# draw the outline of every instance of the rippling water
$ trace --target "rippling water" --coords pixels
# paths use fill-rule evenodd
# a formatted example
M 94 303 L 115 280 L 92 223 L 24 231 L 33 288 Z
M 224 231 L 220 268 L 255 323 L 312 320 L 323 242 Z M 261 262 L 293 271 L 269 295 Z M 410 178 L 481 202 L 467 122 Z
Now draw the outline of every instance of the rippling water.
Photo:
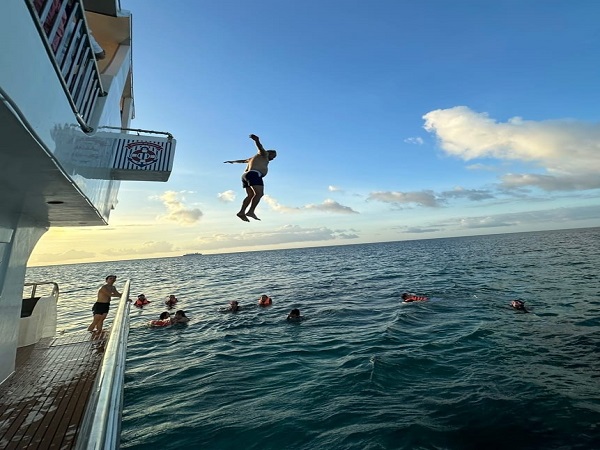
M 88 325 L 96 289 L 108 273 L 118 274 L 117 288 L 127 278 L 132 278 L 132 295 L 143 292 L 152 302 L 144 311 L 133 310 L 127 362 L 122 448 L 139 449 L 585 449 L 600 448 L 600 282 L 600 228 L 233 254 L 28 268 L 28 280 L 51 279 L 61 283 L 60 326 L 66 333 Z M 162 302 L 172 292 L 192 319 L 189 325 L 150 330 L 145 324 L 164 310 Z M 429 302 L 401 304 L 398 297 L 406 290 L 432 297 Z M 299 324 L 284 321 L 288 311 L 296 306 L 307 319 Z M 514 312 L 507 304 L 514 298 L 524 299 L 531 313 Z M 275 300 L 271 308 L 259 308 L 254 304 L 261 293 L 267 293 Z M 220 311 L 231 300 L 238 300 L 244 309 L 235 315 Z

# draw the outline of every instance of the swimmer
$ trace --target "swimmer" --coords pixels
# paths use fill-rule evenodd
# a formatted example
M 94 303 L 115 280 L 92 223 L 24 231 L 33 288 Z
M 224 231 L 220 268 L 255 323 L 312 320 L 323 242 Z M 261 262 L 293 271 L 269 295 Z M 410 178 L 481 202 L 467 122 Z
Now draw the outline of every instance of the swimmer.
M 174 296 L 176 295 L 171 294 L 165 302 L 168 308 L 173 308 L 174 306 L 178 301 L 178 299 Z
M 526 309 L 525 305 L 525 302 L 519 299 L 517 299 L 511 301 L 510 306 L 515 309 L 526 313 L 530 312 Z
M 414 294 L 404 292 L 401 297 L 405 303 L 409 302 L 420 301 L 427 301 L 429 297 L 422 296 L 418 296 Z
M 227 310 L 227 311 L 236 312 L 240 310 L 241 308 L 239 305 L 238 301 L 232 300 L 234 301 L 230 301 L 229 307 Z
M 266 295 L 264 294 L 262 295 L 261 295 L 258 301 L 258 305 L 261 306 L 271 306 L 272 304 L 272 299 Z
M 296 308 L 294 309 L 292 309 L 288 315 L 286 320 L 289 321 L 299 321 L 303 320 L 303 318 L 300 313 L 300 310 Z
M 171 318 L 171 322 L 174 324 L 183 323 L 188 323 L 190 319 L 186 316 L 185 311 L 181 310 L 177 310 L 173 318 Z
M 161 313 L 158 320 L 153 320 L 148 324 L 152 327 L 163 327 L 168 326 L 172 324 L 172 320 L 169 313 L 169 312 L 164 311 L 166 312 Z
M 144 294 L 140 294 L 137 296 L 137 300 L 134 302 L 134 306 L 141 308 L 145 305 L 149 304 L 150 302 L 146 297 Z

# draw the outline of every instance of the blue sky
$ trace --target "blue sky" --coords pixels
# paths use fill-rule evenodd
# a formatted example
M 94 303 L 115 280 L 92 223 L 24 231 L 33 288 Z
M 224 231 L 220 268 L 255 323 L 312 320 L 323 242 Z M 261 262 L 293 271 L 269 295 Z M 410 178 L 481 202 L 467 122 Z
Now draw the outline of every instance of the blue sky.
M 134 83 L 136 114 L 132 127 L 173 132 L 178 142 L 173 173 L 168 183 L 124 182 L 108 227 L 50 230 L 37 247 L 29 264 L 109 260 L 177 255 L 190 252 L 213 253 L 583 227 L 600 225 L 600 106 L 598 53 L 600 4 L 592 1 L 524 0 L 514 1 L 288 0 L 246 0 L 150 2 L 146 0 L 121 0 L 122 7 L 133 12 Z M 265 180 L 265 195 L 256 213 L 263 220 L 244 223 L 235 216 L 243 196 L 240 180 L 244 165 L 222 164 L 225 160 L 247 158 L 256 152 L 248 134 L 257 133 L 266 147 L 279 151 Z

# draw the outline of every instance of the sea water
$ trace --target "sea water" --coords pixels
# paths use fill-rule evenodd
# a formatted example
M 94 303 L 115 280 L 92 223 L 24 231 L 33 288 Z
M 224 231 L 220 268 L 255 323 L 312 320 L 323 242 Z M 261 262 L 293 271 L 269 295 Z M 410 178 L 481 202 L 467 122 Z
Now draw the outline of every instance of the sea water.
M 600 228 L 555 231 L 142 260 L 29 268 L 26 281 L 52 280 L 60 283 L 59 329 L 66 333 L 83 330 L 91 321 L 91 306 L 106 274 L 117 274 L 117 289 L 130 277 L 133 297 L 142 292 L 153 302 L 140 311 L 132 307 L 124 397 L 122 449 L 600 449 Z M 152 330 L 146 324 L 165 310 L 164 299 L 174 293 L 191 320 L 189 324 Z M 430 297 L 430 301 L 402 304 L 399 296 L 406 291 Z M 285 321 L 291 308 L 299 308 L 305 320 L 296 324 Z M 525 301 L 529 314 L 510 309 L 509 302 L 517 297 Z M 259 309 L 255 302 L 263 292 L 273 298 L 273 306 Z M 222 312 L 233 299 L 243 306 L 237 314 Z M 111 325 L 112 309 L 105 325 Z

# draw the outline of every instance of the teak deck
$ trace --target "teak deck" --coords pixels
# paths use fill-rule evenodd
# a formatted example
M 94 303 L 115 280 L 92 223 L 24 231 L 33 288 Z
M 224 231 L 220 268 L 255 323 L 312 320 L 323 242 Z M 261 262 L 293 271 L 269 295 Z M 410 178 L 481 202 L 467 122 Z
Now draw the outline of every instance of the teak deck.
M 0 449 L 70 449 L 74 447 L 91 390 L 94 384 L 97 372 L 103 357 L 104 345 L 109 332 L 96 333 L 78 332 L 41 340 L 38 344 L 18 349 L 15 373 L 0 386 Z

